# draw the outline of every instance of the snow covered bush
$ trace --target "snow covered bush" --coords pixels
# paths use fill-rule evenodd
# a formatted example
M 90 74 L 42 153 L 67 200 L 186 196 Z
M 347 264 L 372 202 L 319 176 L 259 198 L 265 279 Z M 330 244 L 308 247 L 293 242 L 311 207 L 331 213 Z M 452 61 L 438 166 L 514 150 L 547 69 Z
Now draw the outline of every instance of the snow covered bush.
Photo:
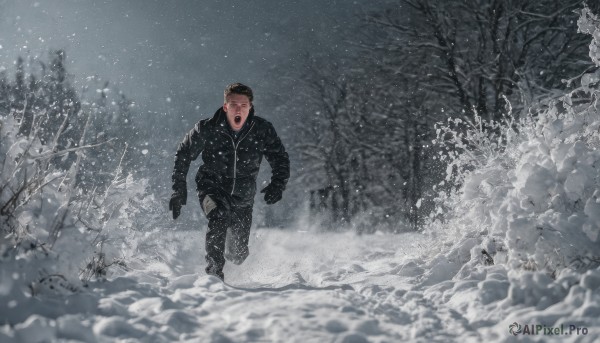
M 73 278 L 68 279 L 65 275 L 72 261 L 62 261 L 62 256 L 54 252 L 53 247 L 59 237 L 63 236 L 63 230 L 73 223 L 71 218 L 65 215 L 65 209 L 72 205 L 68 179 L 71 170 L 66 171 L 54 168 L 49 159 L 62 153 L 40 142 L 37 129 L 29 136 L 19 135 L 19 124 L 11 113 L 5 117 L 0 117 L 0 208 L 1 231 L 0 240 L 0 250 L 3 276 L 0 287 L 0 295 L 12 300 L 3 306 L 13 307 L 27 294 L 36 294 L 41 291 L 42 284 L 53 290 L 71 290 Z
M 140 219 L 142 210 L 147 220 L 152 220 L 151 210 L 158 205 L 153 197 L 147 195 L 147 180 L 135 180 L 131 175 L 123 175 L 120 165 L 113 173 L 114 177 L 108 188 L 97 194 L 95 189 L 80 188 L 76 183 L 84 150 L 93 147 L 82 144 L 85 130 L 79 143 L 76 147 L 61 151 L 51 144 L 42 144 L 35 127 L 30 135 L 19 134 L 20 123 L 11 112 L 4 116 L 0 115 L 0 263 L 2 267 L 0 278 L 0 313 L 8 313 L 17 306 L 26 308 L 32 300 L 31 296 L 46 293 L 72 293 L 82 286 L 81 281 L 104 277 L 110 265 L 123 266 L 135 249 L 129 238 L 136 229 L 145 227 L 133 223 L 148 223 Z M 77 158 L 69 169 L 56 168 L 50 160 L 70 152 L 76 152 Z
M 136 258 L 135 254 L 141 237 L 145 236 L 150 230 L 150 226 L 159 223 L 161 210 L 153 194 L 148 194 L 148 179 L 134 180 L 131 174 L 124 176 L 120 174 L 118 170 L 113 181 L 104 194 L 91 194 L 84 203 L 88 204 L 85 209 L 79 212 L 78 219 L 92 235 L 93 239 L 89 243 L 94 250 L 94 254 L 87 257 L 87 262 L 80 274 L 82 280 L 87 281 L 93 278 L 101 278 L 105 276 L 109 266 L 116 265 L 126 268 L 128 262 Z
M 48 190 L 51 184 L 62 184 L 66 175 L 64 171 L 57 171 L 48 163 L 48 159 L 54 154 L 51 148 L 40 143 L 39 139 L 17 135 L 19 125 L 11 114 L 4 118 L 0 117 L 0 155 L 2 159 L 0 166 L 0 215 L 2 219 L 2 238 L 4 244 L 10 242 L 15 246 L 28 245 L 37 246 L 39 240 L 47 238 L 51 233 L 46 229 L 59 224 L 52 225 L 46 222 L 48 218 L 25 211 L 28 206 L 37 206 L 41 208 L 37 214 L 50 209 L 56 210 L 60 198 L 59 194 L 45 194 L 44 200 L 40 195 Z M 38 217 L 45 222 L 32 221 L 34 216 Z
M 596 66 L 600 66 L 600 25 L 599 18 L 591 12 L 588 8 L 584 8 L 578 21 L 579 32 L 587 34 L 592 35 L 593 39 L 589 46 L 590 50 L 590 57 Z
M 440 186 L 438 217 L 432 217 L 431 233 L 449 241 L 461 237 L 462 242 L 475 240 L 478 244 L 470 244 L 471 260 L 485 260 L 487 253 L 495 263 L 507 263 L 511 269 L 544 271 L 554 276 L 564 268 L 584 269 L 598 266 L 600 261 L 600 105 L 598 101 L 600 97 L 600 20 L 585 8 L 578 23 L 581 32 L 591 34 L 590 56 L 597 67 L 580 77 L 581 84 L 570 92 L 557 99 L 549 99 L 542 107 L 530 109 L 517 120 L 510 111 L 503 122 L 487 122 L 478 117 L 473 123 L 451 118 L 448 123 L 439 125 L 437 143 L 450 147 L 438 157 L 448 162 L 447 178 Z

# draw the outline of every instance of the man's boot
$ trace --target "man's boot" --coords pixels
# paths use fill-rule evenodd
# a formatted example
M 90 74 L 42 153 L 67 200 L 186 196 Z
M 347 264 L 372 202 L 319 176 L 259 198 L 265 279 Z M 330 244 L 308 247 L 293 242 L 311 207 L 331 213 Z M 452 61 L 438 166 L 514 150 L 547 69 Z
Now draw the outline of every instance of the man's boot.
M 212 275 L 217 277 L 223 281 L 224 283 L 224 274 L 222 270 L 215 270 L 217 269 L 213 267 L 209 265 L 209 266 L 206 267 L 205 270 L 208 275 Z

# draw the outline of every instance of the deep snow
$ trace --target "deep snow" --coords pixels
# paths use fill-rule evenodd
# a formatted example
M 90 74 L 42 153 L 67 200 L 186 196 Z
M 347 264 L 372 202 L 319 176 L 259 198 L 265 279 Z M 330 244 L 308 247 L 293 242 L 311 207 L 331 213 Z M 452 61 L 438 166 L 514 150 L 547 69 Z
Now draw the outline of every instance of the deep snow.
M 395 341 L 406 337 L 441 335 L 434 327 L 443 326 L 444 316 L 435 313 L 431 307 L 425 307 L 414 313 L 400 308 L 403 296 L 414 287 L 423 269 L 411 261 L 427 250 L 427 242 L 420 234 L 357 236 L 350 234 L 325 234 L 259 229 L 251 236 L 251 255 L 242 266 L 227 264 L 225 269 L 226 283 L 204 273 L 204 231 L 157 231 L 140 244 L 140 254 L 128 271 L 123 271 L 109 282 L 94 283 L 74 295 L 60 295 L 46 289 L 35 299 L 16 305 L 12 311 L 28 313 L 13 321 L 14 327 L 5 326 L 2 331 L 7 341 L 29 341 L 57 339 L 76 339 L 86 341 L 138 340 L 147 341 L 171 341 L 175 340 L 213 342 L 278 341 L 319 342 L 337 339 L 348 341 Z M 424 294 L 420 291 L 407 300 L 416 309 Z
M 251 236 L 251 255 L 242 266 L 227 264 L 225 269 L 226 283 L 203 273 L 203 230 L 186 231 L 158 230 L 141 242 L 139 254 L 127 271 L 121 269 L 109 282 L 95 282 L 73 294 L 44 289 L 35 297 L 13 307 L 2 316 L 13 325 L 5 325 L 0 332 L 2 342 L 78 341 L 97 342 L 127 341 L 164 342 L 174 341 L 211 342 L 395 342 L 403 341 L 448 342 L 511 341 L 515 339 L 509 332 L 509 324 L 575 325 L 588 328 L 588 335 L 560 336 L 561 341 L 594 342 L 599 338 L 600 271 L 569 275 L 556 282 L 541 273 L 526 273 L 509 282 L 506 267 L 478 265 L 461 271 L 466 275 L 453 278 L 461 266 L 460 260 L 470 260 L 469 244 L 444 256 L 437 255 L 440 245 L 421 234 L 379 234 L 359 237 L 352 234 L 319 233 L 258 229 Z M 545 341 L 553 337 L 540 335 L 527 337 Z M 568 289 L 566 283 L 577 284 Z

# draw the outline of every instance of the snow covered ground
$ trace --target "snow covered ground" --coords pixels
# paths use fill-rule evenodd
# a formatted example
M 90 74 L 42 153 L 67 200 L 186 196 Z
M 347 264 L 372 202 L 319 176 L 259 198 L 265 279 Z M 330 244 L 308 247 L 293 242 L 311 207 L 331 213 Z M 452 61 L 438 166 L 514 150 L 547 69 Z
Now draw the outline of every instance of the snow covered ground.
M 420 234 L 357 236 L 350 234 L 328 234 L 260 229 L 252 235 L 250 256 L 242 266 L 227 264 L 225 269 L 226 283 L 204 273 L 204 231 L 174 231 L 158 232 L 148 237 L 147 244 L 142 243 L 142 253 L 128 271 L 108 282 L 91 284 L 89 288 L 72 295 L 53 294 L 47 289 L 35 300 L 13 307 L 13 313 L 27 313 L 13 318 L 14 327 L 4 326 L 0 341 L 46 341 L 54 339 L 93 341 L 111 341 L 116 340 L 230 342 L 262 341 L 290 342 L 324 342 L 338 339 L 345 342 L 390 341 L 432 333 L 435 326 L 443 327 L 444 315 L 436 314 L 431 305 L 411 314 L 423 298 L 423 292 L 405 297 L 416 284 L 422 269 L 410 261 L 427 251 L 427 243 Z M 402 303 L 411 304 L 413 309 L 403 308 Z
M 89 342 L 163 342 L 178 341 L 201 342 L 447 342 L 514 341 L 508 326 L 514 323 L 552 326 L 576 325 L 587 330 L 587 335 L 562 335 L 557 341 L 595 342 L 600 336 L 600 271 L 586 273 L 583 278 L 573 275 L 557 282 L 538 272 L 517 277 L 511 284 L 505 267 L 480 265 L 461 269 L 465 275 L 454 276 L 462 266 L 459 261 L 470 259 L 469 243 L 445 256 L 439 255 L 440 245 L 421 234 L 379 234 L 359 237 L 348 233 L 319 233 L 258 229 L 252 234 L 250 256 L 242 266 L 227 264 L 225 269 L 226 283 L 204 273 L 204 231 L 157 231 L 140 244 L 140 252 L 127 271 L 118 271 L 109 282 L 93 283 L 75 293 L 46 289 L 22 304 L 15 304 L 9 313 L 1 313 L 11 324 L 0 329 L 0 342 L 84 341 Z M 518 337 L 547 342 L 554 337 L 541 335 Z M 569 282 L 581 284 L 562 293 L 561 282 Z

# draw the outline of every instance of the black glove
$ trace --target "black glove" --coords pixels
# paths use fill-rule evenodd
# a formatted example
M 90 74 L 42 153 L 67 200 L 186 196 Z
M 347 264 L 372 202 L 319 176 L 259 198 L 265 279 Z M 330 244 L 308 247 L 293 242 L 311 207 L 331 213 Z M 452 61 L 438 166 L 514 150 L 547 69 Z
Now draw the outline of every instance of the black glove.
M 264 198 L 266 203 L 270 205 L 275 203 L 282 199 L 282 195 L 283 189 L 272 183 L 271 183 L 261 190 L 261 193 L 265 193 L 265 194 Z
M 174 192 L 171 197 L 169 204 L 169 210 L 173 212 L 173 219 L 178 219 L 176 218 L 180 215 L 182 206 L 186 204 L 187 196 L 187 190 L 185 189 L 181 189 L 179 190 Z

